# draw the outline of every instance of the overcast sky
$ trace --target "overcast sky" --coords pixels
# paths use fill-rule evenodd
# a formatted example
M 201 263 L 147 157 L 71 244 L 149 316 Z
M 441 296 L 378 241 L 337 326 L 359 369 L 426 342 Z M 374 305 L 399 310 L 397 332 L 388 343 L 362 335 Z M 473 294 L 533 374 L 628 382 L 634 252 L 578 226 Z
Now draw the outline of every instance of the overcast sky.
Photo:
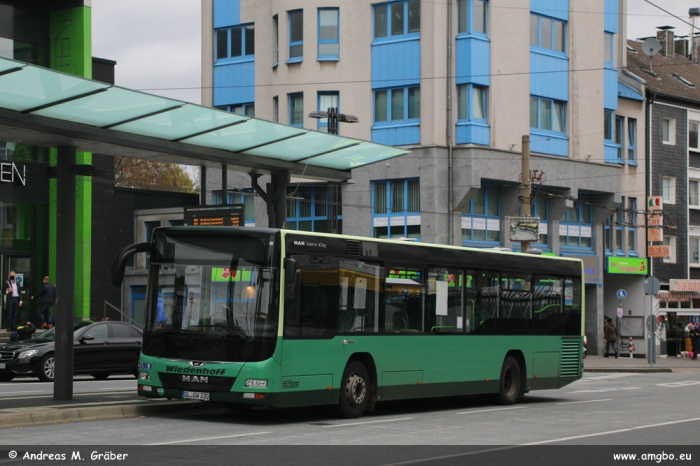
M 200 103 L 201 69 L 201 17 L 199 0 L 92 0 L 93 31 L 93 56 L 117 60 L 116 85 L 197 103 Z M 628 0 L 628 39 L 655 35 L 656 27 L 668 25 L 676 27 L 676 35 L 688 35 L 691 27 L 643 0 Z M 700 0 L 653 0 L 654 4 L 689 22 L 688 12 L 691 7 L 700 7 Z

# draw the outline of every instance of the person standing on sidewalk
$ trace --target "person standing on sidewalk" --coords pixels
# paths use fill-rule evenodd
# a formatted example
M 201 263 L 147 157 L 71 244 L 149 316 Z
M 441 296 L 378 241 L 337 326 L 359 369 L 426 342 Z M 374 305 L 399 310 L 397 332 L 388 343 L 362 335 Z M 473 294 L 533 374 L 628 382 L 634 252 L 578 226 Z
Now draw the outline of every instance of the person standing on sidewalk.
M 698 352 L 700 349 L 700 331 L 699 326 L 693 326 L 690 324 L 692 326 L 690 330 L 690 337 L 692 344 L 692 352 L 693 354 L 692 359 L 697 361 L 698 356 Z
M 617 334 L 617 330 L 615 325 L 610 317 L 606 317 L 606 322 L 604 328 L 604 340 L 606 345 L 604 357 L 609 357 L 609 350 L 611 346 L 617 359 L 618 357 Z
M 694 352 L 693 351 L 693 345 L 691 337 L 690 338 L 691 329 L 694 329 L 694 325 L 691 321 L 683 330 L 684 338 L 685 349 L 686 353 Z
M 5 290 L 7 317 L 7 331 L 12 332 L 15 327 L 18 310 L 22 303 L 22 286 L 17 282 L 15 270 L 10 271 L 9 279 L 6 282 Z
M 56 290 L 54 285 L 50 283 L 50 280 L 48 276 L 44 276 L 42 287 L 39 293 L 31 297 L 32 300 L 41 297 L 39 316 L 41 320 L 40 328 L 52 328 L 51 319 L 51 307 L 55 304 L 56 296 Z

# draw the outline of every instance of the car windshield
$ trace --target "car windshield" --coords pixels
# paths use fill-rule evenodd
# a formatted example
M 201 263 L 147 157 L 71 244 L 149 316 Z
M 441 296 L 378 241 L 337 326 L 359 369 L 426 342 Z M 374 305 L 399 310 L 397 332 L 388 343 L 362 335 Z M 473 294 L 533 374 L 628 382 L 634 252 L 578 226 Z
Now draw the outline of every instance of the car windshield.
M 38 335 L 33 339 L 38 340 L 51 340 L 51 341 L 55 340 L 56 330 L 55 326 L 50 329 Z M 73 329 L 74 333 L 80 329 L 89 325 L 93 323 L 90 321 L 81 321 L 79 322 L 74 322 L 74 327 Z

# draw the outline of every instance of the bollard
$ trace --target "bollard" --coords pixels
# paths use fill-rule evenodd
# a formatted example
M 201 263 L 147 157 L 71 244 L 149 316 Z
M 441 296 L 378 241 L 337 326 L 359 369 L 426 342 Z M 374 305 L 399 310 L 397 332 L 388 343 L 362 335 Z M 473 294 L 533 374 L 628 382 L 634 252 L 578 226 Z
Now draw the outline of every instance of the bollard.
M 633 358 L 633 339 L 631 336 L 629 339 L 629 350 L 630 358 Z

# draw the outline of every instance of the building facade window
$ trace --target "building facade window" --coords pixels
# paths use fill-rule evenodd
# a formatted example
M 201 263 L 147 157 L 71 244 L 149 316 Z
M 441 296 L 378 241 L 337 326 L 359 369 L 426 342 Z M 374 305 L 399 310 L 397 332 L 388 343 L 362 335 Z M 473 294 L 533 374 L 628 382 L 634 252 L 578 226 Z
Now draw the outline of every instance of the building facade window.
M 278 15 L 274 15 L 273 18 L 273 67 L 278 65 L 279 61 L 279 20 Z
M 676 236 L 663 236 L 663 244 L 669 246 L 669 256 L 662 259 L 664 263 L 676 263 Z
M 217 107 L 217 108 L 239 115 L 244 115 L 253 118 L 255 117 L 255 107 L 254 103 L 246 103 L 242 104 L 238 104 L 225 106 L 221 106 Z
M 500 243 L 500 189 L 496 186 L 484 186 L 478 192 L 475 197 L 471 200 L 467 211 L 462 213 L 462 240 L 463 244 L 474 242 L 481 242 Z
M 700 149 L 698 136 L 700 123 L 693 121 L 689 121 L 688 147 L 692 150 L 696 150 Z
M 614 34 L 606 32 L 604 35 L 604 60 L 606 67 L 613 68 L 614 50 Z
M 565 22 L 555 19 L 535 14 L 531 14 L 530 19 L 530 46 L 559 54 L 565 54 L 566 50 L 566 26 Z
M 592 246 L 592 206 L 589 196 L 582 195 L 574 204 L 574 206 L 567 209 L 560 219 L 559 235 L 560 241 L 561 248 L 581 248 L 590 249 Z
M 301 231 L 328 232 L 329 198 L 327 186 L 321 185 L 319 186 L 301 186 L 292 188 L 290 187 L 288 191 L 289 196 L 286 228 Z M 339 210 L 338 219 L 339 231 L 342 231 L 342 211 Z M 343 205 L 341 201 L 339 208 Z
M 628 138 L 627 157 L 628 163 L 634 163 L 636 160 L 636 126 L 637 120 L 633 118 L 628 118 Z
M 301 62 L 303 59 L 303 10 L 295 10 L 289 12 L 289 56 L 288 63 Z
M 676 177 L 663 177 L 662 182 L 662 198 L 664 203 L 669 204 L 675 204 L 676 192 Z
M 339 93 L 336 91 L 324 91 L 318 93 L 318 111 L 326 111 L 331 107 L 335 108 L 339 108 Z M 318 131 L 326 133 L 328 132 L 328 118 L 318 118 Z
M 696 267 L 700 266 L 700 259 L 699 255 L 700 251 L 700 237 L 696 236 L 689 236 L 688 240 L 689 248 L 689 255 L 688 259 L 690 267 Z
M 221 62 L 230 61 L 249 60 L 254 58 L 255 42 L 255 34 L 254 25 L 249 24 L 230 28 L 220 29 L 216 31 L 216 52 L 217 63 Z
M 700 208 L 700 180 L 695 180 L 691 179 L 688 183 L 688 205 L 691 207 Z
M 674 119 L 664 118 L 662 124 L 662 140 L 663 144 L 675 145 L 676 120 Z
M 339 60 L 339 8 L 318 8 L 318 60 Z
M 479 120 L 486 121 L 487 117 L 487 87 L 471 84 L 462 84 L 457 86 L 458 106 L 458 119 L 470 121 Z
M 289 94 L 289 125 L 299 127 L 303 127 L 303 120 L 304 116 L 303 105 L 303 94 Z
M 487 8 L 488 2 L 485 0 L 458 0 L 458 33 L 463 34 L 474 34 L 487 35 Z
M 627 233 L 627 237 L 628 255 L 633 256 L 637 256 L 636 249 L 636 240 L 637 202 L 637 198 L 628 198 L 628 214 Z
M 403 88 L 398 88 L 375 91 L 374 106 L 375 123 L 387 123 L 406 122 L 410 120 L 417 121 L 420 119 L 420 87 L 405 87 Z
M 420 34 L 420 1 L 404 1 L 377 5 L 374 8 L 374 39 L 395 39 L 405 36 L 414 36 Z
M 373 237 L 380 238 L 405 238 L 420 239 L 421 220 L 420 215 L 420 183 L 418 179 L 406 179 L 402 180 L 378 181 L 372 182 L 373 233 Z
M 273 100 L 273 121 L 275 122 L 279 122 L 279 97 L 274 95 Z
M 566 103 L 550 99 L 531 96 L 530 101 L 530 127 L 532 128 L 560 133 L 565 133 L 565 121 Z
M 615 116 L 615 128 L 614 143 L 617 149 L 618 157 L 620 160 L 624 159 L 625 153 L 623 146 L 624 136 L 624 117 L 620 116 Z

